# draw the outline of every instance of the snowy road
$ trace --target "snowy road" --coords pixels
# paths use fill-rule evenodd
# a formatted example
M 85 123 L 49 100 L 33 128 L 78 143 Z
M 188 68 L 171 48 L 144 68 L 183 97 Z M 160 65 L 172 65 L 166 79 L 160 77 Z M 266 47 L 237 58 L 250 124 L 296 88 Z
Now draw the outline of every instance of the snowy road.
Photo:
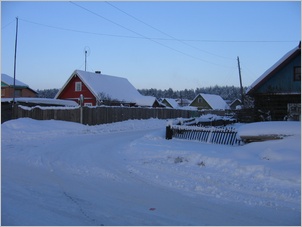
M 187 185 L 182 190 L 178 187 L 169 187 L 169 182 L 165 181 L 165 177 L 170 179 L 171 172 L 162 168 L 162 162 L 160 154 L 156 152 L 176 150 L 185 147 L 178 142 L 165 141 L 161 136 L 164 132 L 165 121 L 154 120 L 129 122 L 116 124 L 111 126 L 91 127 L 70 123 L 54 121 L 41 122 L 28 119 L 21 119 L 5 124 L 2 129 L 2 225 L 300 225 L 300 211 L 296 203 L 291 204 L 292 197 L 296 196 L 293 192 L 300 193 L 297 181 L 289 186 L 281 183 L 283 195 L 290 193 L 278 206 L 268 206 L 250 205 L 240 201 L 210 196 L 200 193 L 196 193 L 196 186 L 189 182 L 183 182 Z M 175 170 L 175 174 L 179 174 L 179 170 L 188 172 L 188 166 L 180 165 Z M 154 162 L 150 164 L 150 151 L 156 154 L 156 158 Z M 192 143 L 189 150 L 195 150 L 199 143 Z M 210 151 L 216 145 L 205 145 Z M 182 178 L 177 178 L 174 182 L 179 182 Z M 170 158 L 163 152 L 162 157 L 166 157 Z M 241 195 L 245 191 L 237 191 Z M 155 165 L 156 160 L 161 164 Z M 193 190 L 187 190 L 192 186 Z M 164 166 L 169 167 L 165 162 Z M 224 173 L 214 173 L 220 175 Z M 280 205 L 289 203 L 290 205 Z M 141 156 L 136 153 L 140 152 Z

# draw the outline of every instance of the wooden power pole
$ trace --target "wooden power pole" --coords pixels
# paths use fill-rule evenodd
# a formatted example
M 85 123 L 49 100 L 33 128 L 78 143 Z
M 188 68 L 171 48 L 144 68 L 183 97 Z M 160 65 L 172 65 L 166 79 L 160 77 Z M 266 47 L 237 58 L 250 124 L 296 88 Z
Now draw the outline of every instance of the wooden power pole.
M 239 57 L 237 57 L 238 65 L 239 74 L 240 84 L 241 98 L 242 105 L 244 105 L 244 98 L 243 89 L 242 82 L 241 71 Z
M 13 89 L 13 101 L 12 105 L 14 108 L 15 102 L 15 92 L 16 76 L 16 64 L 17 52 L 17 48 L 18 32 L 18 17 L 16 17 L 16 29 L 15 44 L 14 60 L 14 74 Z

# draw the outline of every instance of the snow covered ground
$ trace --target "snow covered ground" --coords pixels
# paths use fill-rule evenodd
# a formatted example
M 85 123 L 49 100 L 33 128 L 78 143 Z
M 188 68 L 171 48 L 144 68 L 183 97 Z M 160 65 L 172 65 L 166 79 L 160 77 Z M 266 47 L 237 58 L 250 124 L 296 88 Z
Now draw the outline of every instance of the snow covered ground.
M 87 126 L 75 123 L 51 120 L 41 121 L 25 118 L 5 122 L 2 126 L 2 207 L 1 211 L 2 225 L 184 225 L 301 225 L 301 143 L 300 122 L 278 122 L 274 127 L 260 123 L 256 126 L 252 124 L 236 125 L 241 133 L 246 134 L 257 131 L 267 133 L 275 132 L 284 135 L 283 139 L 248 144 L 241 146 L 227 146 L 175 139 L 165 141 L 165 128 L 167 121 L 155 119 L 143 120 L 133 120 L 105 125 Z

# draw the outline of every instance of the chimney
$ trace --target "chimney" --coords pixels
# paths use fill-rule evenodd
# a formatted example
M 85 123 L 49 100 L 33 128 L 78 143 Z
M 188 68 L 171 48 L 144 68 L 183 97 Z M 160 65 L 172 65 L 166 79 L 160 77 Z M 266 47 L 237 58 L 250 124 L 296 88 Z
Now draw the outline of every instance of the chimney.
M 101 74 L 101 71 L 95 71 L 96 74 Z

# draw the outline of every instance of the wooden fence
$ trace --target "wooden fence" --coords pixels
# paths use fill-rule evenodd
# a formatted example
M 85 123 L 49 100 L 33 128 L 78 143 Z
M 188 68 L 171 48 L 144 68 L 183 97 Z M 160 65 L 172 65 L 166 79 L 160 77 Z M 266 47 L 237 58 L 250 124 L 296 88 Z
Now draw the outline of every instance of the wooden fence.
M 18 118 L 27 117 L 39 120 L 48 120 L 52 119 L 76 122 L 81 122 L 86 125 L 94 125 L 117 122 L 122 121 L 133 119 L 143 119 L 156 118 L 160 119 L 185 118 L 197 117 L 202 114 L 200 111 L 182 110 L 162 108 L 149 108 L 127 107 L 110 107 L 106 106 L 98 107 L 81 107 L 73 107 L 67 108 L 69 107 L 38 107 L 40 106 L 33 107 L 21 106 L 17 106 L 14 112 L 14 118 Z
M 237 138 L 237 130 L 231 127 L 203 127 L 193 126 L 169 125 L 166 129 L 166 139 L 178 138 L 180 139 L 195 140 L 210 143 L 228 145 L 239 145 L 243 142 L 241 140 Z

